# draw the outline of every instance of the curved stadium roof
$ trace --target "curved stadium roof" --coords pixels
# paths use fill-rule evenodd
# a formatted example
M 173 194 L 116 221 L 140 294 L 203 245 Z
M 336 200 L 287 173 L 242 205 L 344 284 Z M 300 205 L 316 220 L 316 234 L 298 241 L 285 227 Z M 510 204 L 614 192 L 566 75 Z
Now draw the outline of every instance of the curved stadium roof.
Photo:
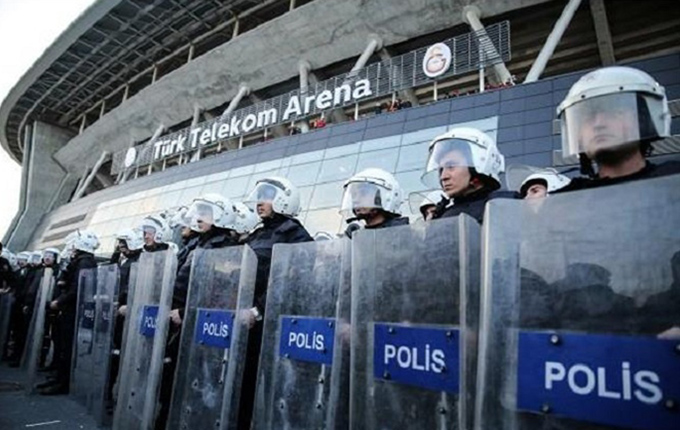
M 23 152 L 21 129 L 37 117 L 62 127 L 77 130 L 83 124 L 91 122 L 158 77 L 185 64 L 188 60 L 228 41 L 233 35 L 233 26 L 237 24 L 241 33 L 286 12 L 290 4 L 289 0 L 221 0 L 199 1 L 175 0 L 99 0 L 84 12 L 44 53 L 17 83 L 0 106 L 0 143 L 13 159 L 21 163 Z

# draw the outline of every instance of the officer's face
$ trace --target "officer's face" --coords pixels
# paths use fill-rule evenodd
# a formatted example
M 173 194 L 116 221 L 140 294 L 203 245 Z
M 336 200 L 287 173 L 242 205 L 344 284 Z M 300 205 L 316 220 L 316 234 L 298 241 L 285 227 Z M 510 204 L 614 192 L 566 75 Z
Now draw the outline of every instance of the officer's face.
M 181 237 L 186 239 L 187 238 L 191 236 L 191 234 L 192 230 L 188 227 L 182 227 L 180 231 Z
M 127 256 L 128 255 L 130 251 L 128 247 L 127 248 L 127 243 L 123 240 L 119 240 L 118 243 L 118 249 L 122 254 Z
M 152 228 L 147 227 L 143 229 L 144 235 L 144 239 L 145 245 L 152 246 L 155 242 L 155 235 L 156 231 Z
M 587 155 L 592 158 L 600 151 L 618 146 L 625 142 L 632 142 L 639 139 L 638 125 L 636 113 L 633 109 L 622 106 L 620 107 L 610 105 L 584 114 L 582 125 L 580 139 Z
M 262 218 L 267 218 L 272 216 L 273 214 L 273 209 L 271 201 L 261 201 L 257 203 L 257 207 L 256 207 L 258 215 Z
M 46 266 L 51 266 L 54 264 L 55 260 L 54 256 L 51 254 L 46 254 L 43 258 L 43 264 Z
M 436 207 L 435 205 L 431 205 L 424 208 L 423 207 L 424 219 L 425 221 L 429 221 L 433 218 L 435 211 Z
M 547 196 L 547 187 L 543 184 L 537 183 L 530 186 L 527 190 L 526 194 L 525 199 L 534 199 L 543 198 Z
M 460 151 L 454 150 L 442 156 L 440 162 L 440 182 L 442 189 L 450 198 L 459 195 L 469 187 L 471 178 L 468 166 L 468 162 Z

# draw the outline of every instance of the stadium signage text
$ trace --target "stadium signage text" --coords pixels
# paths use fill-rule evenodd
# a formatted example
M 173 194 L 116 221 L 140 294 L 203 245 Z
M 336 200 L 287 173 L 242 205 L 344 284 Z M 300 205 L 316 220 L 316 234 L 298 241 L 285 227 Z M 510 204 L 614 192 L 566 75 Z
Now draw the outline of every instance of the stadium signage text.
M 274 107 L 240 117 L 234 115 L 229 118 L 219 120 L 211 124 L 191 128 L 188 132 L 176 135 L 171 139 L 159 140 L 154 143 L 153 158 L 158 160 L 201 146 L 213 144 L 223 139 L 232 138 L 277 124 L 308 116 L 314 112 L 324 111 L 345 105 L 373 95 L 369 79 L 360 79 L 351 84 L 346 82 L 332 90 L 327 89 L 315 94 L 304 96 L 295 94 L 291 95 L 283 112 Z

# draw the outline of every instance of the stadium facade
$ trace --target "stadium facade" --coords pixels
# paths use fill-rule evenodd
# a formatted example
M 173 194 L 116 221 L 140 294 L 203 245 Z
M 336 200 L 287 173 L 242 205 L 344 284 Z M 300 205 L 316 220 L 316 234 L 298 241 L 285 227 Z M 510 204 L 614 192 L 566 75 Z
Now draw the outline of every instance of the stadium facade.
M 572 83 L 590 69 L 604 65 L 625 64 L 646 70 L 665 86 L 673 115 L 672 137 L 654 144 L 657 157 L 676 157 L 680 149 L 680 34 L 680 10 L 670 1 L 601 0 L 579 1 L 514 0 L 510 1 L 411 0 L 407 1 L 264 0 L 258 1 L 99 0 L 78 18 L 52 45 L 14 87 L 0 107 L 0 140 L 5 151 L 23 166 L 20 208 L 3 242 L 15 251 L 61 245 L 66 235 L 78 228 L 91 228 L 103 238 L 102 254 L 113 250 L 113 234 L 149 214 L 188 203 L 200 194 L 216 191 L 236 200 L 243 198 L 260 178 L 272 175 L 287 176 L 301 189 L 303 210 L 300 218 L 310 231 L 340 232 L 343 223 L 338 213 L 344 180 L 365 167 L 380 167 L 394 173 L 407 194 L 427 189 L 420 181 L 430 140 L 453 126 L 473 125 L 495 136 L 507 163 L 573 169 L 574 161 L 561 156 L 559 130 L 554 111 Z M 437 43 L 443 43 L 445 71 L 429 74 L 425 65 Z M 401 99 L 403 108 L 388 112 L 380 107 Z M 325 127 L 314 127 L 322 117 Z

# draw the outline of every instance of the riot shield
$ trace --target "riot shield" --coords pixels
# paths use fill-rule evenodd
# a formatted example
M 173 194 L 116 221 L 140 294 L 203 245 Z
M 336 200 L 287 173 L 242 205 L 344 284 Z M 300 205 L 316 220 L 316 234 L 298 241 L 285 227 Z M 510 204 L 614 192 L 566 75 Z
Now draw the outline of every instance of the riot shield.
M 193 251 L 192 269 L 182 332 L 168 427 L 170 429 L 220 429 L 235 428 L 248 336 L 248 329 L 239 317 L 239 311 L 245 311 L 252 306 L 257 262 L 254 252 L 248 247 L 237 246 L 211 250 L 197 249 Z
M 258 375 L 257 399 L 253 419 L 255 429 L 349 429 L 349 339 L 350 263 L 350 241 L 346 238 L 341 240 L 275 245 L 272 258 L 262 345 Z
M 680 361 L 679 357 L 680 317 L 680 175 L 556 195 L 542 200 L 524 201 L 494 200 L 488 205 L 484 229 L 482 316 L 481 322 L 478 391 L 475 419 L 476 429 L 677 429 L 680 422 Z
M 362 230 L 355 234 L 352 242 L 351 373 L 351 428 L 372 429 L 432 428 L 443 429 L 465 429 L 471 424 L 476 362 L 476 338 L 479 315 L 479 225 L 471 217 L 463 216 L 380 230 Z
M 117 264 L 112 264 L 98 267 L 97 272 L 96 294 L 94 297 L 95 309 L 94 332 L 93 370 L 91 383 L 93 387 L 92 413 L 99 426 L 104 425 L 107 421 L 106 405 L 109 374 L 112 354 L 114 318 L 117 307 L 119 273 Z
M 76 324 L 73 348 L 70 394 L 77 401 L 88 409 L 92 408 L 92 399 L 95 393 L 95 388 L 93 384 L 93 376 L 94 364 L 93 359 L 94 347 L 95 301 L 97 278 L 97 268 L 79 270 L 77 307 L 76 314 Z
M 26 369 L 27 376 L 26 379 L 25 392 L 29 395 L 34 393 L 38 367 L 43 346 L 46 314 L 46 307 L 52 297 L 52 293 L 54 286 L 54 276 L 51 268 L 44 268 L 40 286 L 36 299 L 27 337 L 25 351 L 22 363 L 22 368 Z
M 0 361 L 4 358 L 7 346 L 7 342 L 8 340 L 12 309 L 14 302 L 14 293 L 6 293 L 4 294 L 0 294 Z
M 150 429 L 153 423 L 163 363 L 165 343 L 169 324 L 169 312 L 177 266 L 176 256 L 172 250 L 152 253 L 142 253 L 139 259 L 132 306 L 128 308 L 129 325 L 125 342 L 125 351 L 119 374 L 118 397 L 114 415 L 113 428 L 122 430 L 131 429 Z

